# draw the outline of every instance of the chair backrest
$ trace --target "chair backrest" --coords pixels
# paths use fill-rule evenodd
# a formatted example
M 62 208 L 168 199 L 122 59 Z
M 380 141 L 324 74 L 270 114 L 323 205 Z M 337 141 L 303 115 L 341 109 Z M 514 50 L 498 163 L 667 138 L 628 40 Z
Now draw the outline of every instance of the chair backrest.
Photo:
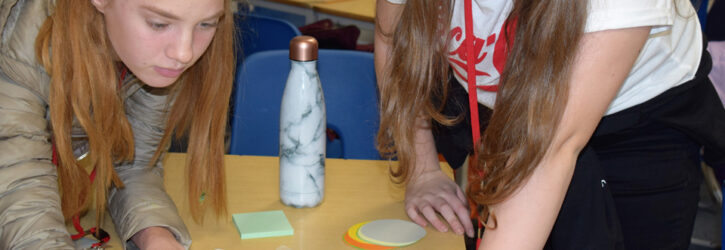
M 697 13 L 698 18 L 700 22 L 702 31 L 705 31 L 706 24 L 708 12 L 708 8 L 710 4 L 710 0 L 690 0 L 693 6 Z
M 379 122 L 377 87 L 372 53 L 356 51 L 320 49 L 318 60 L 318 72 L 322 85 L 326 106 L 328 128 L 332 128 L 341 138 L 342 154 L 337 157 L 349 159 L 381 159 L 374 144 Z M 234 94 L 236 99 L 232 121 L 230 148 L 230 154 L 247 155 L 279 155 L 279 116 L 281 100 L 290 66 L 288 50 L 261 51 L 251 55 L 239 67 L 236 81 L 237 87 Z M 330 146 L 328 142 L 328 157 L 336 157 L 329 154 Z
M 238 41 L 241 41 L 242 55 L 237 58 L 245 57 L 260 51 L 280 49 L 288 49 L 290 40 L 296 36 L 302 35 L 299 29 L 286 20 L 270 17 L 253 15 L 249 14 L 244 15 L 240 14 L 235 14 L 235 24 L 239 32 L 237 34 Z

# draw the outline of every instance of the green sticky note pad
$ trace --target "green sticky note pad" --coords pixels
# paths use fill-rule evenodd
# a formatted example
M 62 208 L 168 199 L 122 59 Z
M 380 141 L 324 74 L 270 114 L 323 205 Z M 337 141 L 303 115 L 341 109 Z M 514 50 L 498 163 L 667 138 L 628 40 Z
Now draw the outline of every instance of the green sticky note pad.
M 247 239 L 282 236 L 293 235 L 294 231 L 282 210 L 275 210 L 273 211 L 254 212 L 233 214 L 233 221 L 240 235 L 241 239 Z

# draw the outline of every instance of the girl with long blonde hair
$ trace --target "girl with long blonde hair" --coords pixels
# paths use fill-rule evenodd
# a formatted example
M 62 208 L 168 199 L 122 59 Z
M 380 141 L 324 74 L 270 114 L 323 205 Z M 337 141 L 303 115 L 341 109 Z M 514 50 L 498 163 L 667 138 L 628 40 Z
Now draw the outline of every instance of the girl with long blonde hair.
M 375 45 L 376 65 L 381 96 L 381 118 L 377 145 L 382 154 L 397 158 L 400 167 L 391 169 L 392 177 L 406 185 L 406 212 L 412 220 L 423 226 L 430 224 L 439 230 L 465 234 L 469 248 L 504 249 L 688 249 L 694 221 L 700 184 L 699 151 L 704 148 L 705 160 L 712 165 L 725 165 L 725 111 L 706 76 L 711 64 L 693 7 L 688 0 L 651 0 L 633 1 L 591 0 L 494 1 L 478 0 L 377 0 Z M 443 174 L 439 167 L 438 152 L 455 168 L 460 167 L 468 156 L 469 167 L 465 185 L 461 188 Z
M 189 136 L 187 167 L 189 206 L 195 220 L 200 223 L 209 209 L 218 216 L 226 214 L 226 200 L 223 157 L 228 104 L 235 66 L 233 18 L 228 0 L 151 0 L 3 0 L 0 4 L 0 28 L 2 35 L 0 48 L 0 166 L 0 249 L 74 249 L 64 223 L 86 210 L 92 193 L 98 226 L 107 208 L 114 221 L 121 242 L 144 249 L 181 249 L 190 247 L 191 239 L 173 203 L 164 190 L 161 161 L 173 134 Z M 77 163 L 82 156 L 93 168 L 90 173 Z

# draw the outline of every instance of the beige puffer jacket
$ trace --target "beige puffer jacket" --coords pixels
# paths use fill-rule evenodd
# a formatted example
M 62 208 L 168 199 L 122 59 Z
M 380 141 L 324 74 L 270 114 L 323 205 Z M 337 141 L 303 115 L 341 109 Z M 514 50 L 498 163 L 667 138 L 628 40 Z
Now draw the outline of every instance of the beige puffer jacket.
M 35 59 L 33 45 L 39 28 L 52 9 L 52 0 L 0 0 L 0 249 L 73 249 L 74 245 L 65 226 L 61 211 L 55 166 L 51 162 L 50 130 L 47 112 L 48 108 L 49 77 Z M 126 188 L 110 190 L 108 201 L 109 211 L 122 242 L 126 242 L 124 249 L 136 249 L 135 245 L 128 240 L 141 229 L 152 226 L 167 227 L 187 249 L 191 242 L 189 234 L 173 203 L 164 190 L 161 162 L 157 162 L 152 169 L 148 166 L 163 131 L 169 94 L 146 87 L 131 76 L 124 84 L 126 110 L 128 119 L 133 128 L 135 143 L 135 159 L 130 163 L 116 165 L 116 169 Z M 75 154 L 83 154 L 84 145 L 82 128 L 73 128 Z

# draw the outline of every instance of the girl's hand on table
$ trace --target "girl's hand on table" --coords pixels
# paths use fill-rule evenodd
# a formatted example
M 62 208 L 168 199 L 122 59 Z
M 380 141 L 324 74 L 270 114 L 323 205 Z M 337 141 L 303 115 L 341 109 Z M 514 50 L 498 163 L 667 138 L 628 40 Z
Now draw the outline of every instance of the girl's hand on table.
M 142 230 L 135 234 L 131 239 L 140 249 L 157 250 L 183 250 L 185 249 L 176 239 L 170 231 L 163 227 L 154 226 L 156 227 L 149 227 Z
M 456 234 L 463 234 L 464 232 L 470 237 L 474 236 L 473 228 L 468 207 L 468 202 L 464 194 L 457 184 L 447 176 L 439 169 L 421 172 L 416 176 L 412 176 L 407 185 L 405 197 L 405 208 L 410 219 L 421 226 L 425 227 L 429 221 L 438 231 L 447 232 L 449 224 Z M 449 223 L 447 225 L 438 218 L 438 212 Z

